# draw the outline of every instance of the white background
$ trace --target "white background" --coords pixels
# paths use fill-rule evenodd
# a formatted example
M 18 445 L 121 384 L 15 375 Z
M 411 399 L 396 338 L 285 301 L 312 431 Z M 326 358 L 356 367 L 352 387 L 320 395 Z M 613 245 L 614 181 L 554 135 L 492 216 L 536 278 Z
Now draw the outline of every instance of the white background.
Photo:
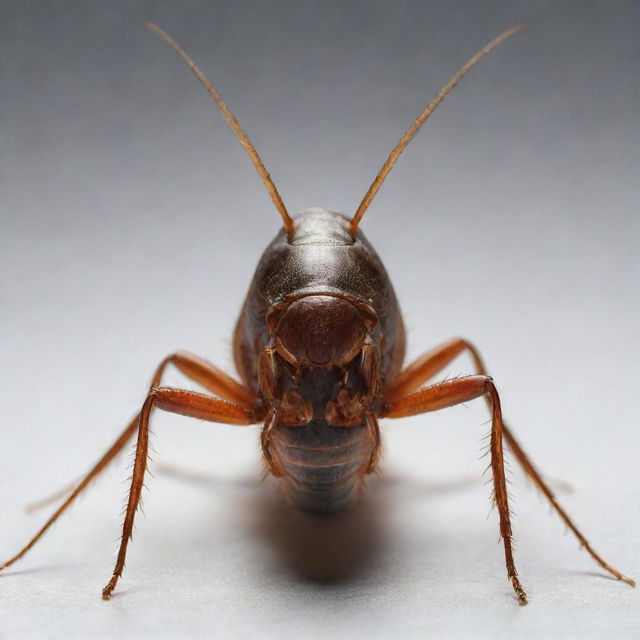
M 407 150 L 364 219 L 363 228 L 387 264 L 407 320 L 411 357 L 456 334 L 478 344 L 502 393 L 504 414 L 543 473 L 572 484 L 574 491 L 559 497 L 601 554 L 630 576 L 640 577 L 639 425 L 638 268 L 637 4 L 626 3 L 481 3 L 280 3 L 111 3 L 6 4 L 2 14 L 1 304 L 0 555 L 7 558 L 36 530 L 46 513 L 26 516 L 21 507 L 78 476 L 94 462 L 140 406 L 153 368 L 174 348 L 188 348 L 231 370 L 230 335 L 259 253 L 277 230 L 278 217 L 242 151 L 189 73 L 141 24 L 152 17 L 173 34 L 212 77 L 254 140 L 292 212 L 314 204 L 352 212 L 392 145 L 431 96 L 474 51 L 511 24 L 526 20 L 530 26 L 476 68 Z M 489 430 L 481 401 L 444 412 L 384 424 L 385 452 L 380 480 L 352 513 L 325 520 L 289 511 L 261 475 L 257 429 L 212 425 L 157 413 L 153 425 L 156 466 L 122 580 L 110 603 L 99 599 L 115 559 L 127 459 L 124 455 L 25 559 L 0 576 L 0 637 L 425 638 L 622 638 L 638 636 L 639 592 L 612 580 L 595 565 L 512 463 L 517 564 L 531 605 L 518 608 L 505 574 L 495 512 L 489 513 L 489 487 L 482 484 L 481 438 Z M 159 461 L 197 471 L 199 479 L 162 473 Z M 470 373 L 470 362 L 461 357 L 446 373 Z M 186 384 L 173 372 L 169 384 Z

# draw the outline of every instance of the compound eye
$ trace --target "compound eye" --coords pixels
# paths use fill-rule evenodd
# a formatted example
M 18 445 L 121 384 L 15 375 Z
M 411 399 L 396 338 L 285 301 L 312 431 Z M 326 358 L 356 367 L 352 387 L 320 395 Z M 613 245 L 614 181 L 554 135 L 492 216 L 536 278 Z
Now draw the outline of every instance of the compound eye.
M 365 319 L 356 307 L 344 299 L 332 296 L 314 295 L 304 297 L 294 301 L 285 309 L 279 319 L 275 337 L 276 349 L 281 356 L 294 365 L 329 366 L 341 366 L 351 361 L 360 351 L 367 334 Z

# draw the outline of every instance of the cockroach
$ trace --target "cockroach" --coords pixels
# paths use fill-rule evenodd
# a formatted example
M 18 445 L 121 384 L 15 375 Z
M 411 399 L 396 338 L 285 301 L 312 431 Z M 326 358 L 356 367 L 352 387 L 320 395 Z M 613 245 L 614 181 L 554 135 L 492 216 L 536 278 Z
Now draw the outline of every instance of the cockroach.
M 521 467 L 594 560 L 615 578 L 635 587 L 635 582 L 612 567 L 596 552 L 563 509 L 502 418 L 499 393 L 475 345 L 463 338 L 450 339 L 404 368 L 405 334 L 402 318 L 394 290 L 382 262 L 359 228 L 364 214 L 403 150 L 444 98 L 486 54 L 525 26 L 520 24 L 505 31 L 474 55 L 435 96 L 397 143 L 352 218 L 325 209 L 313 208 L 291 217 L 254 146 L 213 85 L 177 43 L 156 24 L 147 24 L 188 66 L 212 98 L 251 159 L 282 218 L 283 226 L 261 257 L 235 327 L 232 350 L 240 382 L 198 356 L 180 350 L 166 357 L 156 370 L 142 408 L 100 460 L 73 490 L 34 537 L 13 557 L 0 566 L 6 568 L 25 555 L 87 486 L 100 474 L 133 437 L 137 437 L 133 470 L 118 556 L 112 575 L 101 595 L 108 601 L 121 575 L 147 468 L 150 416 L 154 408 L 212 422 L 240 425 L 262 424 L 261 448 L 268 471 L 280 480 L 284 495 L 295 508 L 327 515 L 349 506 L 359 496 L 367 476 L 377 469 L 380 451 L 379 419 L 404 417 L 434 411 L 484 397 L 491 413 L 490 463 L 493 479 L 493 499 L 497 508 L 508 576 L 520 605 L 528 604 L 513 558 L 509 500 L 506 487 L 503 446 L 506 442 Z M 474 364 L 475 374 L 427 384 L 462 352 L 469 354 Z M 211 393 L 205 394 L 162 385 L 162 376 L 170 364 Z

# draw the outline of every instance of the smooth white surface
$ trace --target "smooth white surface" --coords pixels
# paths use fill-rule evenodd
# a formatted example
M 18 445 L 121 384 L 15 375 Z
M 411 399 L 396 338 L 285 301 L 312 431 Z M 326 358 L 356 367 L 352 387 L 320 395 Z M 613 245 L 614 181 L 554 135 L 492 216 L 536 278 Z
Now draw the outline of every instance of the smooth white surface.
M 478 484 L 432 483 L 405 469 L 389 487 L 378 486 L 363 505 L 339 520 L 325 521 L 288 511 L 265 487 L 246 486 L 246 477 L 227 472 L 209 482 L 187 484 L 158 474 L 144 503 L 149 517 L 140 519 L 125 574 L 111 602 L 101 602 L 98 592 L 110 574 L 118 509 L 116 473 L 69 515 L 31 556 L 2 578 L 3 633 L 8 637 L 205 637 L 311 637 L 386 638 L 392 633 L 402 637 L 632 637 L 637 625 L 638 593 L 605 577 L 591 562 L 538 501 L 517 482 L 516 525 L 518 566 L 532 602 L 526 609 L 518 608 L 504 574 L 501 549 L 496 543 L 496 517 L 486 519 L 487 489 Z M 637 522 L 606 497 L 606 487 L 615 488 L 621 478 L 600 480 L 591 491 L 584 476 L 577 495 L 563 500 L 607 556 L 637 575 L 637 558 L 630 534 Z M 34 526 L 15 514 L 6 521 L 13 548 Z M 428 441 L 409 426 L 400 433 L 415 447 Z M 574 463 L 571 477 L 581 476 Z
M 411 357 L 456 334 L 471 338 L 480 348 L 501 391 L 505 416 L 542 472 L 574 486 L 559 498 L 605 558 L 632 577 L 640 578 L 638 461 L 640 450 L 637 141 L 637 50 L 631 15 L 556 3 L 491 3 L 492 9 L 406 2 L 392 12 L 383 2 L 326 11 L 323 4 L 244 5 L 242 10 L 194 4 L 185 9 L 85 3 L 68 12 L 18 10 L 5 39 L 7 139 L 2 160 L 1 304 L 0 557 L 8 557 L 35 531 L 47 513 L 25 516 L 20 508 L 77 476 L 98 457 L 141 404 L 153 367 L 172 349 L 188 348 L 228 368 L 231 330 L 259 253 L 277 229 L 277 215 L 241 150 L 188 72 L 140 24 L 151 16 L 174 34 L 213 77 L 258 146 L 292 210 L 316 204 L 352 211 L 398 136 L 447 77 L 476 49 L 507 26 L 526 19 L 530 29 L 488 59 L 448 101 L 404 154 L 362 224 L 390 271 L 407 319 Z M 216 426 L 158 413 L 153 420 L 155 459 L 204 473 L 199 482 L 159 471 L 151 479 L 122 581 L 110 603 L 99 599 L 114 562 L 128 453 L 78 503 L 24 560 L 0 575 L 0 638 L 17 638 L 452 638 L 631 638 L 640 631 L 640 593 L 610 579 L 590 560 L 512 464 L 517 564 L 531 605 L 518 608 L 506 578 L 495 513 L 489 514 L 489 488 L 482 484 L 481 438 L 489 431 L 483 404 L 479 402 L 436 414 L 383 424 L 385 449 L 381 480 L 353 513 L 326 521 L 286 510 L 269 484 L 261 484 L 257 429 Z M 470 373 L 470 361 L 460 357 L 446 374 Z M 168 384 L 186 383 L 172 371 Z

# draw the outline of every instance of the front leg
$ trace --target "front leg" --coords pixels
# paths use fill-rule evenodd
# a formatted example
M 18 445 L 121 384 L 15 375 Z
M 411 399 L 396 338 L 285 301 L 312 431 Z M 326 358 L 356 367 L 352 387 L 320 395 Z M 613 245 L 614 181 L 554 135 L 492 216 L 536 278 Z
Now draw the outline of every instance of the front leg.
M 500 400 L 492 379 L 487 376 L 469 376 L 439 383 L 419 390 L 387 404 L 382 415 L 391 418 L 399 418 L 434 411 L 463 403 L 485 395 L 489 400 L 492 411 L 492 425 L 490 446 L 491 464 L 494 485 L 493 498 L 498 508 L 500 520 L 500 532 L 503 543 L 508 576 L 514 589 L 520 605 L 527 605 L 527 596 L 518 578 L 513 556 L 512 533 L 504 467 L 504 458 L 502 442 L 503 428 Z

